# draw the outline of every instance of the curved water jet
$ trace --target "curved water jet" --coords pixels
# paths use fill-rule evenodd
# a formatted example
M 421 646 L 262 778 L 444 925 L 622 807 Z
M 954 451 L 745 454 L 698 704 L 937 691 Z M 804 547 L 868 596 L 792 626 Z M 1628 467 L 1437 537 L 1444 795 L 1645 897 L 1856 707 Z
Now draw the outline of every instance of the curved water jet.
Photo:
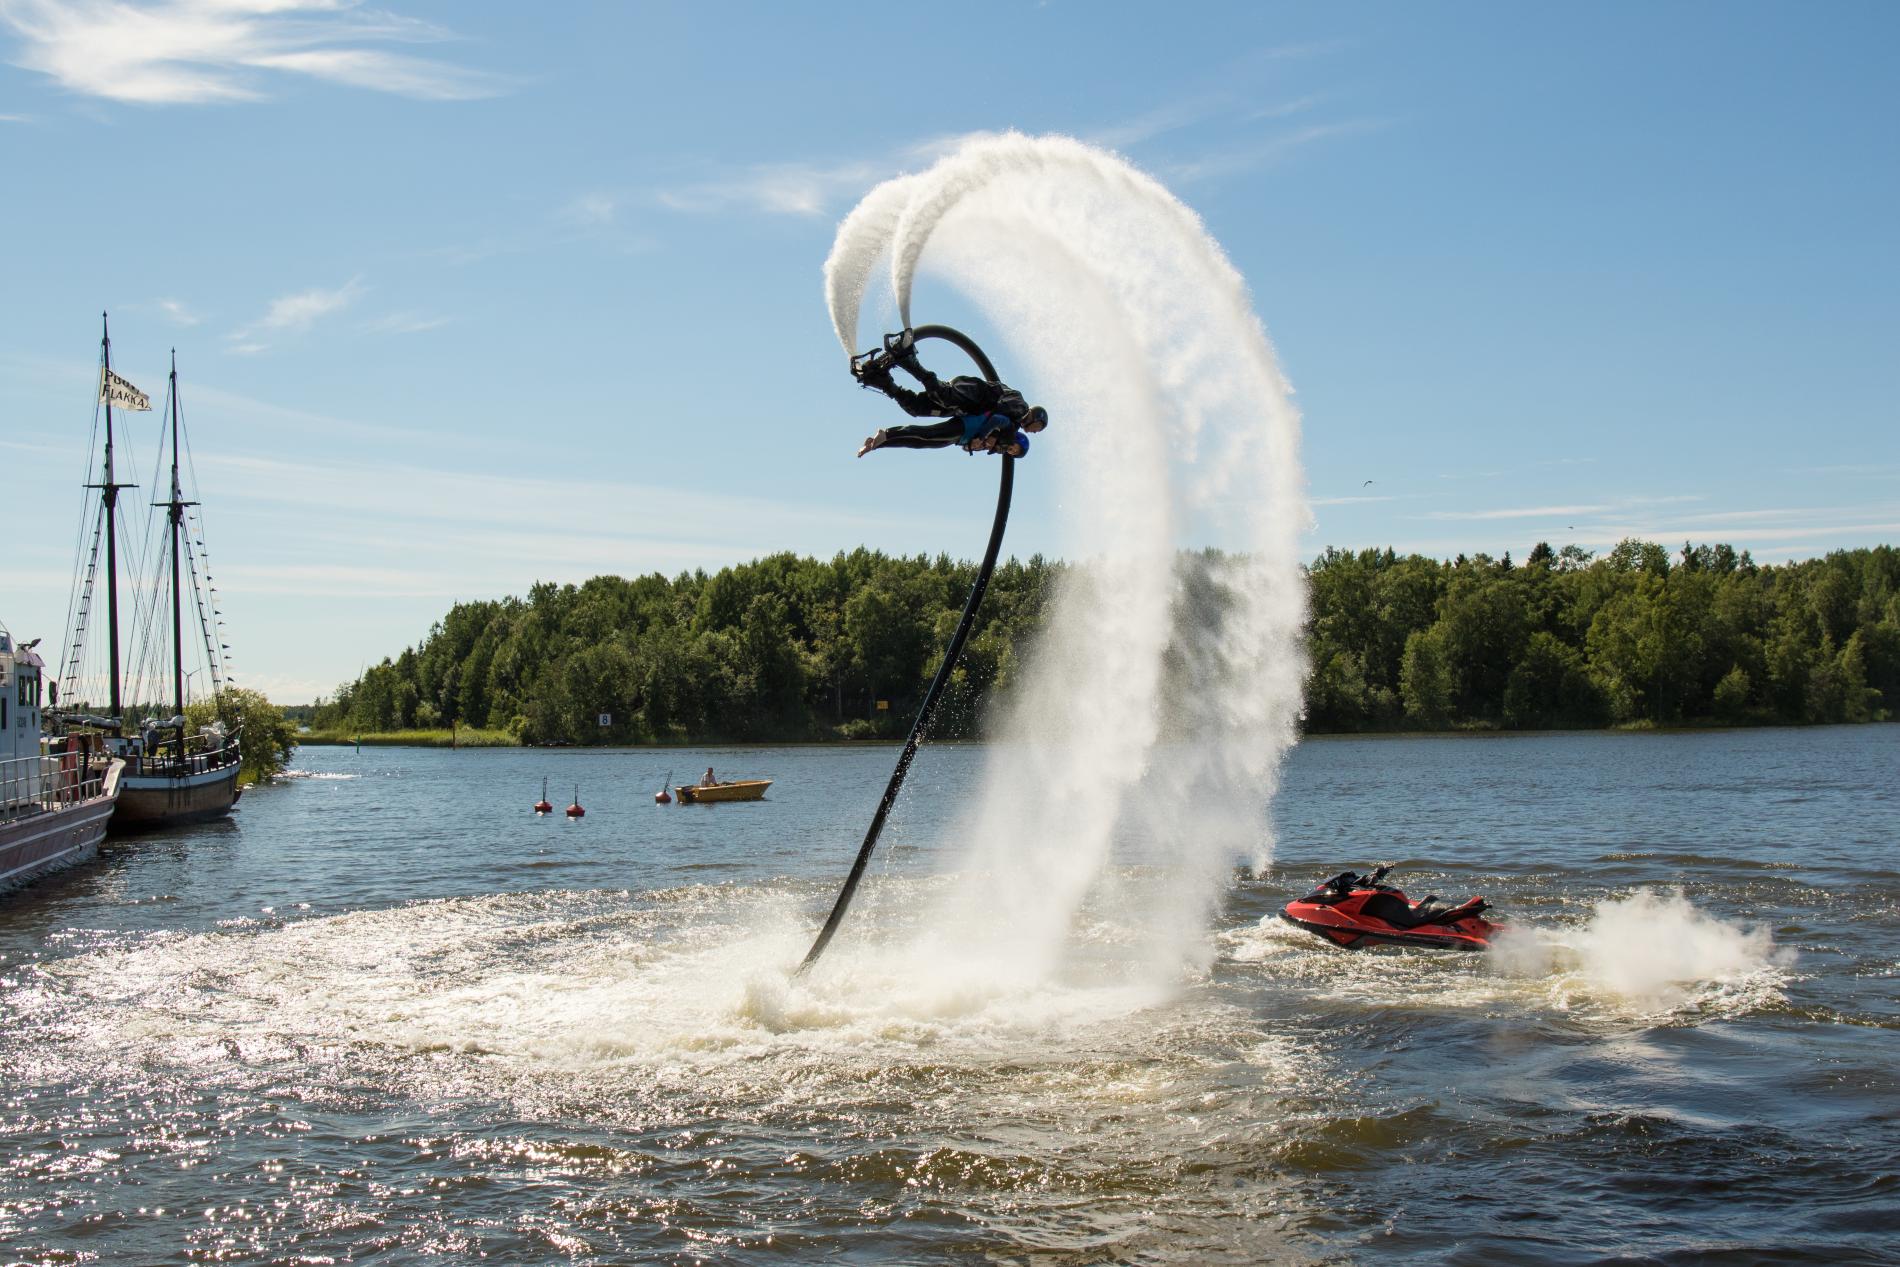
M 847 350 L 881 259 L 900 325 L 920 272 L 946 283 L 1008 342 L 1010 364 L 1058 419 L 1070 419 L 1038 528 L 1069 561 L 1042 595 L 1041 632 L 1015 650 L 1009 689 L 985 729 L 997 740 L 964 820 L 951 830 L 953 883 L 919 919 L 917 936 L 942 955 L 981 959 L 984 972 L 1034 982 L 1062 971 L 1080 914 L 1094 902 L 1123 930 L 1132 964 L 1148 980 L 1167 981 L 1207 956 L 1205 931 L 1236 857 L 1264 866 L 1273 841 L 1266 810 L 1301 709 L 1305 591 L 1299 540 L 1309 520 L 1298 456 L 1299 418 L 1244 280 L 1192 209 L 1125 160 L 1070 138 L 1011 134 L 972 137 L 924 171 L 877 186 L 840 225 L 824 273 L 832 326 Z M 1136 895 L 1112 857 L 1155 865 Z

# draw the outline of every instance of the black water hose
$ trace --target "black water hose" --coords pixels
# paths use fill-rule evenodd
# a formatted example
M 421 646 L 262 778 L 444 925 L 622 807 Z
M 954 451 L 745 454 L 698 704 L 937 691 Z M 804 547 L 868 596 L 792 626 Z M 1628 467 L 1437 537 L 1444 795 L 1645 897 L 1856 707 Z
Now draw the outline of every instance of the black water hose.
M 961 617 L 938 670 L 928 690 L 859 851 L 825 924 L 796 972 L 802 974 L 818 960 L 837 931 L 851 903 L 916 752 L 928 732 L 940 699 L 964 646 L 992 575 L 1005 531 L 1012 494 L 1014 458 L 1003 454 L 997 505 L 987 548 Z M 995 368 L 977 344 L 962 333 L 944 325 L 926 325 L 913 328 L 914 340 L 941 339 L 953 344 L 969 355 L 990 382 L 999 381 Z

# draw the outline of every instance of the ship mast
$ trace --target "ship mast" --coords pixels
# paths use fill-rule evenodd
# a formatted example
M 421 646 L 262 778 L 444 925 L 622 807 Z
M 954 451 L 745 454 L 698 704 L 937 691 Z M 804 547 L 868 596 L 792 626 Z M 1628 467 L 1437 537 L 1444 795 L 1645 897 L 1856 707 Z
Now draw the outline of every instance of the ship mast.
M 119 489 L 137 487 L 132 484 L 118 484 L 114 477 L 113 434 L 113 415 L 108 380 L 110 372 L 110 341 L 107 314 L 102 313 L 102 357 L 101 394 L 105 409 L 106 433 L 103 483 L 85 486 L 101 490 L 105 519 L 109 640 L 110 715 L 116 720 L 122 718 L 120 647 L 116 565 L 116 505 Z
M 154 504 L 167 507 L 170 530 L 171 601 L 175 716 L 182 719 L 185 707 L 182 662 L 180 559 L 180 542 L 183 531 L 184 508 L 198 503 L 183 501 L 179 477 L 179 407 L 175 349 L 172 349 L 169 389 L 172 457 L 171 464 L 170 498 L 168 502 Z

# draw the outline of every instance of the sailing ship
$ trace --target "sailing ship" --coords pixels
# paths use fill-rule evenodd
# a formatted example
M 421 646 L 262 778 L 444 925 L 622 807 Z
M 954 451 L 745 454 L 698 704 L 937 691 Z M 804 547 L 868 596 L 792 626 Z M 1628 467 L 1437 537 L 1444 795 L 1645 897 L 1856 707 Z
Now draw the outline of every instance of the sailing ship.
M 42 753 L 42 683 L 44 663 L 34 650 L 39 640 L 17 645 L 4 625 L 0 625 L 0 890 L 94 857 L 122 789 L 123 763 L 105 756 L 97 740 L 75 735 L 65 738 L 52 753 Z
M 187 720 L 187 681 L 204 673 L 214 702 L 229 683 L 208 563 L 203 551 L 203 524 L 187 513 L 199 504 L 185 499 L 180 469 L 181 429 L 176 356 L 172 357 L 159 459 L 169 458 L 169 497 L 153 504 L 153 524 L 133 562 L 151 564 L 133 611 L 131 674 L 122 659 L 119 581 L 120 491 L 137 486 L 117 480 L 113 410 L 150 411 L 150 398 L 112 370 L 109 326 L 102 326 L 99 404 L 104 416 L 104 456 L 101 481 L 84 486 L 101 494 L 92 517 L 91 549 L 76 581 L 75 614 L 57 689 L 70 703 L 53 714 L 66 734 L 100 733 L 109 751 L 126 763 L 110 828 L 114 832 L 151 829 L 217 818 L 229 813 L 239 797 L 240 735 L 217 721 L 193 731 Z M 105 682 L 95 680 L 87 647 L 102 553 L 107 612 Z M 186 674 L 185 606 L 193 606 L 199 667 Z M 103 702 L 88 697 L 102 684 L 107 692 Z M 164 669 L 169 667 L 170 691 L 164 691 Z

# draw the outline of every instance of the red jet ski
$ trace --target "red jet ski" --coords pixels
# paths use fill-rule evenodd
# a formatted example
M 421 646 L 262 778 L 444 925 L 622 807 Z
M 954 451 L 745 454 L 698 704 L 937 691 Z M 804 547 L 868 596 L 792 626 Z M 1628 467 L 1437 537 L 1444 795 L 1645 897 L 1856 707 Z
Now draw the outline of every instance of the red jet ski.
M 1343 947 L 1391 945 L 1445 949 L 1484 950 L 1503 926 L 1481 918 L 1489 905 L 1479 896 L 1456 905 L 1443 904 L 1433 895 L 1413 904 L 1400 889 L 1381 883 L 1391 868 L 1383 865 L 1365 877 L 1346 871 L 1328 880 L 1307 896 L 1287 904 L 1281 918 Z

